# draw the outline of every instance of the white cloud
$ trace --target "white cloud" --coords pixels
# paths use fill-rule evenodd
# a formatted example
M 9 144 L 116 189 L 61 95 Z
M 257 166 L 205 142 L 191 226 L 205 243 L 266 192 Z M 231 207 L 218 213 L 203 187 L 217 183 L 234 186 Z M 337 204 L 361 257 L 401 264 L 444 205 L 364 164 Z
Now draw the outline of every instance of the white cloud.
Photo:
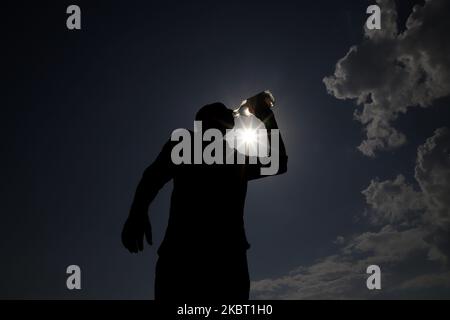
M 371 207 L 370 212 L 366 213 L 374 224 L 397 224 L 401 223 L 405 226 L 411 226 L 417 223 L 425 209 L 426 205 L 423 193 L 414 190 L 412 186 L 407 184 L 403 175 L 399 175 L 393 180 L 388 180 L 380 182 L 376 179 L 371 181 L 370 185 L 362 192 L 366 199 L 367 204 Z
M 252 295 L 259 299 L 284 299 L 288 300 L 295 299 L 311 299 L 358 298 L 363 292 L 354 290 L 358 285 L 365 282 L 362 270 L 351 261 L 346 261 L 342 256 L 334 255 L 326 258 L 309 267 L 301 267 L 289 273 L 289 275 L 275 279 L 268 279 L 257 281 L 252 283 Z
M 322 299 L 367 298 L 389 292 L 421 288 L 427 290 L 435 286 L 450 288 L 450 274 L 448 261 L 450 257 L 450 129 L 440 128 L 418 148 L 415 172 L 416 185 L 408 184 L 403 176 L 399 175 L 393 180 L 379 181 L 374 179 L 363 192 L 368 206 L 366 213 L 370 228 L 378 228 L 374 231 L 366 231 L 346 238 L 339 236 L 335 243 L 341 246 L 336 254 L 327 257 L 308 267 L 300 267 L 283 277 L 252 282 L 252 293 L 255 298 L 290 299 Z M 379 293 L 369 292 L 365 287 L 366 269 L 369 264 L 378 264 L 382 269 L 384 279 L 388 278 L 388 286 Z M 434 268 L 435 272 L 423 271 L 418 266 L 425 263 Z M 401 272 L 406 270 L 410 275 L 406 280 Z
M 444 272 L 442 273 L 429 274 L 421 275 L 417 277 L 406 281 L 399 286 L 399 290 L 400 289 L 434 288 L 439 287 L 450 287 L 450 272 Z
M 407 113 L 409 108 L 419 106 L 427 109 L 435 99 L 450 95 L 450 42 L 448 36 L 450 29 L 450 2 L 446 0 L 438 0 L 426 1 L 424 6 L 415 6 L 407 21 L 405 31 L 399 34 L 397 26 L 397 15 L 394 0 L 377 0 L 381 8 L 382 30 L 365 30 L 365 37 L 361 44 L 351 47 L 346 55 L 337 62 L 334 74 L 323 79 L 329 93 L 340 99 L 354 99 L 362 110 L 355 110 L 355 119 L 364 125 L 366 136 L 358 148 L 366 155 L 374 156 L 376 151 L 398 147 L 405 143 L 407 137 L 391 125 L 401 113 Z
M 414 228 L 401 231 L 396 229 L 391 225 L 387 225 L 377 232 L 366 232 L 354 237 L 344 249 L 345 252 L 349 255 L 361 253 L 365 254 L 368 257 L 364 259 L 374 264 L 381 264 L 385 265 L 402 261 L 412 255 L 422 251 L 426 252 L 430 250 L 430 245 L 424 240 L 425 232 L 420 228 Z

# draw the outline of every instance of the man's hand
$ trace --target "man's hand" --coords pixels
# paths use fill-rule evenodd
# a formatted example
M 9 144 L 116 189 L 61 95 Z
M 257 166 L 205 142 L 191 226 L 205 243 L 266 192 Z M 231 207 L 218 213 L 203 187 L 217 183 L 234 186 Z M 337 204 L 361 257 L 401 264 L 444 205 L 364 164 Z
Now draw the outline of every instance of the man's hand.
M 266 120 L 273 116 L 273 112 L 271 108 L 268 106 L 260 106 L 256 107 L 249 107 L 249 112 L 251 113 L 257 118 L 264 123 L 265 123 Z
M 152 246 L 152 234 L 151 225 L 147 214 L 134 215 L 130 215 L 126 221 L 122 233 L 122 242 L 125 247 L 131 252 L 136 253 L 143 250 L 144 244 L 144 235 L 146 239 L 148 244 Z

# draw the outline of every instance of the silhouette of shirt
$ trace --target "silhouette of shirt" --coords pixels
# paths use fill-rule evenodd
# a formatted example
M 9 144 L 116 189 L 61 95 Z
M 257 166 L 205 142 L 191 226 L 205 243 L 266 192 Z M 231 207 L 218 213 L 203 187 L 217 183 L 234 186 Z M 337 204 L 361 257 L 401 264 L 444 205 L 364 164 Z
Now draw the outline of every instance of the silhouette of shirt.
M 164 239 L 158 251 L 159 255 L 183 253 L 188 251 L 192 254 L 207 254 L 213 251 L 228 252 L 245 250 L 249 248 L 244 229 L 244 208 L 248 181 L 263 177 L 260 172 L 261 164 L 249 164 L 247 158 L 244 164 L 183 164 L 175 165 L 171 159 L 171 152 L 173 147 L 177 142 L 167 141 L 156 160 L 146 169 L 138 186 L 131 210 L 145 211 L 158 192 L 168 181 L 173 180 L 173 187 L 168 225 Z M 278 174 L 285 172 L 287 165 L 287 157 L 283 147 L 280 151 L 279 166 Z M 235 158 L 237 151 L 233 150 Z

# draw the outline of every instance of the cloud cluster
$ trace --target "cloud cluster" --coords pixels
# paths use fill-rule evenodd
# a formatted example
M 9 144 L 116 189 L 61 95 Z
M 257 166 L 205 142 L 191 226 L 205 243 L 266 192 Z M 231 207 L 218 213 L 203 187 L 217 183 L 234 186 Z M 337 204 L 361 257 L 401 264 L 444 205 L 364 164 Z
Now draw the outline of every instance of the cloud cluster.
M 373 224 L 390 226 L 398 230 L 415 231 L 427 245 L 429 259 L 440 260 L 446 263 L 450 255 L 450 131 L 446 128 L 440 128 L 435 131 L 434 135 L 418 148 L 415 170 L 415 177 L 418 187 L 417 192 L 412 185 L 406 183 L 403 175 L 398 175 L 396 179 L 380 182 L 374 179 L 363 193 L 369 206 L 368 214 Z M 415 244 L 412 238 L 410 243 Z
M 335 243 L 340 246 L 338 252 L 308 267 L 300 267 L 283 277 L 252 282 L 252 293 L 255 298 L 292 299 L 339 298 L 366 298 L 377 295 L 420 288 L 428 291 L 438 287 L 444 287 L 450 290 L 450 272 L 449 268 L 450 244 L 450 129 L 440 128 L 418 148 L 415 170 L 415 184 L 409 184 L 403 176 L 399 175 L 394 179 L 384 181 L 372 180 L 369 186 L 362 192 L 366 199 L 367 209 L 364 213 L 368 220 L 369 225 L 374 231 L 361 232 L 346 239 L 340 235 Z M 371 292 L 365 288 L 366 268 L 372 264 L 378 264 L 382 269 L 386 289 L 379 292 Z M 422 264 L 426 264 L 425 268 L 421 269 Z
M 446 0 L 429 0 L 422 6 L 415 6 L 406 23 L 406 29 L 402 32 L 398 32 L 396 7 L 393 0 L 378 0 L 381 10 L 381 30 L 365 30 L 365 37 L 361 44 L 351 47 L 346 55 L 337 62 L 334 74 L 323 79 L 329 93 L 339 99 L 354 99 L 359 107 L 354 113 L 355 119 L 363 124 L 366 136 L 358 148 L 365 155 L 374 156 L 377 150 L 391 149 L 403 145 L 406 140 L 405 135 L 394 128 L 392 124 L 400 114 L 405 113 L 412 107 L 430 107 L 433 101 L 450 94 L 450 42 L 447 38 L 450 31 L 450 2 Z
M 333 255 L 326 258 L 309 267 L 300 267 L 292 271 L 286 276 L 274 279 L 267 279 L 253 282 L 251 287 L 252 295 L 257 299 L 280 299 L 284 300 L 299 299 L 333 299 L 345 297 L 348 298 L 361 298 L 364 294 L 363 288 L 365 281 L 364 274 L 359 270 L 360 266 L 352 261 L 346 261 L 345 257 L 338 255 Z

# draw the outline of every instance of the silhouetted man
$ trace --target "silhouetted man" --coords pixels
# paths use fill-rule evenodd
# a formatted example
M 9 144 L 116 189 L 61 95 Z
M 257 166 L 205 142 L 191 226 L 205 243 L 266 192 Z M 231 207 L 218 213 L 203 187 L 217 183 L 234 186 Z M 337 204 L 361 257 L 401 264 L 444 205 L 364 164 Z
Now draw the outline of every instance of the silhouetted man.
M 131 252 L 142 251 L 144 234 L 150 246 L 152 242 L 151 226 L 147 213 L 148 207 L 159 191 L 169 180 L 173 180 L 173 188 L 168 225 L 164 239 L 158 251 L 159 256 L 156 267 L 155 288 L 155 299 L 186 301 L 221 301 L 233 299 L 248 300 L 250 284 L 247 262 L 246 251 L 249 247 L 244 230 L 244 206 L 248 180 L 266 177 L 261 174 L 261 164 L 249 164 L 248 158 L 245 164 L 174 164 L 171 159 L 171 151 L 176 142 L 168 141 L 157 158 L 145 171 L 136 191 L 129 215 L 122 233 L 123 244 Z M 202 107 L 196 115 L 196 121 L 202 121 L 203 130 L 214 128 L 219 129 L 224 135 L 226 130 L 234 127 L 234 118 L 231 110 L 219 102 Z M 273 113 L 269 107 L 250 111 L 265 124 L 267 130 L 278 129 Z M 284 144 L 280 135 L 279 148 L 279 174 L 287 171 L 287 158 Z M 233 150 L 235 157 L 237 151 Z

